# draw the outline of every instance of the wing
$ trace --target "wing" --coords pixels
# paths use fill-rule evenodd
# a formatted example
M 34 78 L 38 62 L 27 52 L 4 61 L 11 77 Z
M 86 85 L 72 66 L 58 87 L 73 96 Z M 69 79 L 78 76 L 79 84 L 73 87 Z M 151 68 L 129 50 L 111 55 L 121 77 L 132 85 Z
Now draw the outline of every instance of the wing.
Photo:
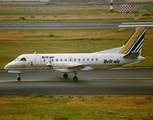
M 83 71 L 92 70 L 94 69 L 90 66 L 88 65 L 90 64 L 86 64 L 76 63 L 77 62 L 73 63 L 73 65 L 67 67 L 68 70 L 73 71 Z
M 61 63 L 63 62 L 59 63 L 54 63 L 56 62 L 52 63 L 48 63 L 47 66 L 50 68 L 52 68 L 52 70 L 60 72 L 68 72 L 81 71 L 92 70 L 94 69 L 87 64 L 84 64 L 73 62 Z

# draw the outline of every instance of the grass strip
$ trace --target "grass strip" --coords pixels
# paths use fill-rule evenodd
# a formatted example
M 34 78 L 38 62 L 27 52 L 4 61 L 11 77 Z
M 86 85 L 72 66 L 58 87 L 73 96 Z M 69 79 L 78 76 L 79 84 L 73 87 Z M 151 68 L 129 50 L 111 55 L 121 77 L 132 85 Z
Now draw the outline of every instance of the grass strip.
M 11 120 L 13 119 L 18 120 L 30 120 L 34 119 L 41 120 L 81 120 L 79 119 L 84 120 L 88 119 L 92 120 L 95 119 L 99 120 L 103 119 L 108 120 L 112 119 L 115 120 L 137 120 L 135 119 L 142 120 L 152 120 L 153 118 L 153 100 L 152 96 L 136 97 L 135 96 L 131 97 L 122 97 L 116 96 L 112 97 L 108 96 L 96 96 L 90 97 L 78 96 L 72 97 L 74 96 L 64 96 L 54 97 L 50 95 L 46 96 L 40 95 L 33 95 L 35 96 L 23 97 L 0 97 L 0 108 L 1 106 L 0 113 L 0 119 L 4 119 Z
M 139 4 L 132 6 L 133 11 L 132 13 L 124 14 L 118 13 L 118 6 L 116 5 L 114 5 L 114 12 L 112 13 L 110 13 L 109 9 L 109 5 L 85 6 L 60 6 L 36 5 L 31 5 L 19 6 L 21 5 L 13 6 L 9 5 L 9 1 L 7 5 L 0 5 L 0 22 L 124 22 L 133 21 L 137 22 L 142 21 L 152 21 L 153 17 L 153 13 L 152 15 L 153 9 L 153 4 Z M 141 13 L 137 12 L 140 10 L 146 10 L 149 12 L 145 13 Z

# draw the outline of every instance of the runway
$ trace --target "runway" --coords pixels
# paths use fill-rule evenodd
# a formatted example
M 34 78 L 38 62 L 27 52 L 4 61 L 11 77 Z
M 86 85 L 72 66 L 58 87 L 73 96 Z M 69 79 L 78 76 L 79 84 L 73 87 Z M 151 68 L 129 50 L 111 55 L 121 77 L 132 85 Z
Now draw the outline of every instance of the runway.
M 106 29 L 111 28 L 117 28 L 120 23 L 74 23 L 68 22 L 70 23 L 65 23 L 59 22 L 61 23 L 0 23 L 0 29 L 9 30 L 9 29 L 12 30 L 10 29 L 15 30 L 15 29 L 18 30 L 27 30 L 27 29 L 31 30 L 46 29 L 55 29 L 53 30 L 60 29 L 101 29 L 108 28 Z
M 27 22 L 29 23 L 0 23 L 0 30 L 40 30 L 38 29 L 42 30 L 45 29 L 45 30 L 49 29 L 47 30 L 52 30 L 69 29 L 109 29 L 121 27 L 127 28 L 125 27 L 132 27 L 134 28 L 139 27 L 143 26 L 141 27 L 153 27 L 153 22 L 132 22 L 122 23 L 116 22 L 118 23 L 112 22 L 83 22 L 79 23 L 67 22 L 61 22 L 55 23 L 51 22 L 47 23 L 33 23 Z
M 9 74 L 5 71 L 1 71 L 0 74 L 0 96 L 18 96 L 39 95 L 91 95 L 89 96 L 96 95 L 153 95 L 153 68 L 144 68 L 142 69 L 122 69 L 110 70 L 96 71 L 80 72 L 78 73 L 79 81 L 75 82 L 72 80 L 73 74 L 69 74 L 69 78 L 67 79 L 62 78 L 63 74 L 55 72 L 45 71 L 41 71 L 35 72 L 37 71 L 23 72 L 22 75 L 22 81 L 17 83 L 16 79 L 16 75 L 14 74 Z

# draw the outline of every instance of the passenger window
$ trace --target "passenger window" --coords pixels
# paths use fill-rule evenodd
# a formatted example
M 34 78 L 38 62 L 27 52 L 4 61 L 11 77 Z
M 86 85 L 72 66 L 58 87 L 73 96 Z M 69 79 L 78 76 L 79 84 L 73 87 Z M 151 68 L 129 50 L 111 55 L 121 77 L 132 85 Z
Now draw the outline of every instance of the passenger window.
M 64 60 L 67 61 L 67 59 Z
M 98 58 L 96 58 L 96 61 L 98 61 Z
M 76 61 L 76 58 L 74 58 L 74 61 Z
M 85 61 L 84 57 L 82 60 Z
M 87 61 L 89 61 L 89 58 L 87 58 Z
M 60 61 L 63 61 L 61 57 Z
M 70 63 L 72 60 L 70 57 L 69 59 Z
M 93 57 L 92 59 L 91 57 L 91 61 L 94 61 Z
M 26 61 L 26 58 L 21 58 L 20 61 Z
M 78 58 L 78 61 L 80 61 L 80 58 Z
M 58 59 L 55 60 L 58 61 Z

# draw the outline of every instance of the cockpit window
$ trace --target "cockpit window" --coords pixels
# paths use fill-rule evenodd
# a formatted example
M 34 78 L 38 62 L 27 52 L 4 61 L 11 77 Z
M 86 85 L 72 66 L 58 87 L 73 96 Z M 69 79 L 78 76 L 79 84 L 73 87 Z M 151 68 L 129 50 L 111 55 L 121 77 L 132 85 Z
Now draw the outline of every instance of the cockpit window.
M 21 58 L 20 61 L 26 61 L 26 58 Z
M 26 61 L 26 58 L 24 57 L 18 57 L 13 61 Z

